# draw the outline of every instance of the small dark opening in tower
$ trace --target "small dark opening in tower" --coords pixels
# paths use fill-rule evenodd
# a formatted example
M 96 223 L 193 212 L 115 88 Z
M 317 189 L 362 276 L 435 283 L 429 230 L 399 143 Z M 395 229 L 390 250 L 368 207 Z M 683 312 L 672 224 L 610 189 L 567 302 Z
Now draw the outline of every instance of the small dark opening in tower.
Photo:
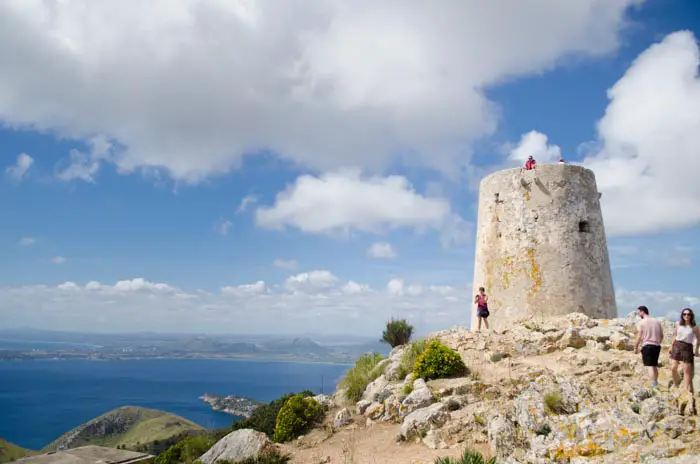
M 590 231 L 590 225 L 588 221 L 580 221 L 579 224 L 579 232 L 584 233 L 589 233 Z

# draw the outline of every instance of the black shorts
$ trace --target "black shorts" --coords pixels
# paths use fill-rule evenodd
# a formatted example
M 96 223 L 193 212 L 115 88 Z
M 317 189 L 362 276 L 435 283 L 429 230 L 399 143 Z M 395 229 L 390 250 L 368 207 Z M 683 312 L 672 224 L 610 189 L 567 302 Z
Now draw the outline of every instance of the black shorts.
M 658 367 L 658 361 L 661 349 L 660 345 L 650 345 L 644 345 L 641 350 L 643 362 L 644 366 L 654 367 Z
M 488 318 L 490 314 L 488 309 L 487 307 L 477 308 L 477 316 L 484 319 Z

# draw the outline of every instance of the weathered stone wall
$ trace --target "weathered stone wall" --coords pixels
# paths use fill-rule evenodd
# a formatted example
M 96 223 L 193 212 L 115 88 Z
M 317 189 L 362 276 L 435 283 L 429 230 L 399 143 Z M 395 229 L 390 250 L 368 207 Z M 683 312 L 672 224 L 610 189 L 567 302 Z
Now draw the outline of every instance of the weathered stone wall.
M 489 297 L 490 325 L 495 328 L 505 328 L 515 319 L 528 316 L 543 317 L 579 312 L 595 318 L 607 319 L 616 317 L 617 313 L 599 194 L 593 172 L 583 167 L 572 165 L 541 165 L 534 171 L 522 171 L 518 168 L 496 172 L 483 179 L 480 185 L 474 280 L 474 294 L 480 286 L 484 286 Z M 476 307 L 472 305 L 472 327 L 476 327 Z

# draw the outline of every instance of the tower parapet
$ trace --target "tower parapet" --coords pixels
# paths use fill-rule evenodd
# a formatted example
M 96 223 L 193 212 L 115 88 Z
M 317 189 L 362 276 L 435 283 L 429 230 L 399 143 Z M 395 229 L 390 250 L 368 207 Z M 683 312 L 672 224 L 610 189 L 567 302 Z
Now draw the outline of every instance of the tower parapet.
M 507 169 L 487 176 L 480 183 L 474 278 L 474 294 L 482 285 L 489 296 L 490 326 L 494 328 L 506 328 L 510 321 L 529 316 L 540 318 L 577 312 L 596 318 L 615 318 L 617 313 L 604 225 L 595 177 L 591 170 L 575 165 L 560 164 L 556 165 L 538 165 L 536 170 Z M 476 309 L 472 308 L 471 326 L 476 328 Z

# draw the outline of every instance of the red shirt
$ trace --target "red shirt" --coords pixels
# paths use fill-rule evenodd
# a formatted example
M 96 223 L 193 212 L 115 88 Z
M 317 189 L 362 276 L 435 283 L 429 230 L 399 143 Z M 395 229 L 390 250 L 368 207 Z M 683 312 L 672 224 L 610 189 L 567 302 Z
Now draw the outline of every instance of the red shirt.
M 530 170 L 534 168 L 536 164 L 536 162 L 534 159 L 530 159 L 526 161 L 525 166 L 526 170 Z

